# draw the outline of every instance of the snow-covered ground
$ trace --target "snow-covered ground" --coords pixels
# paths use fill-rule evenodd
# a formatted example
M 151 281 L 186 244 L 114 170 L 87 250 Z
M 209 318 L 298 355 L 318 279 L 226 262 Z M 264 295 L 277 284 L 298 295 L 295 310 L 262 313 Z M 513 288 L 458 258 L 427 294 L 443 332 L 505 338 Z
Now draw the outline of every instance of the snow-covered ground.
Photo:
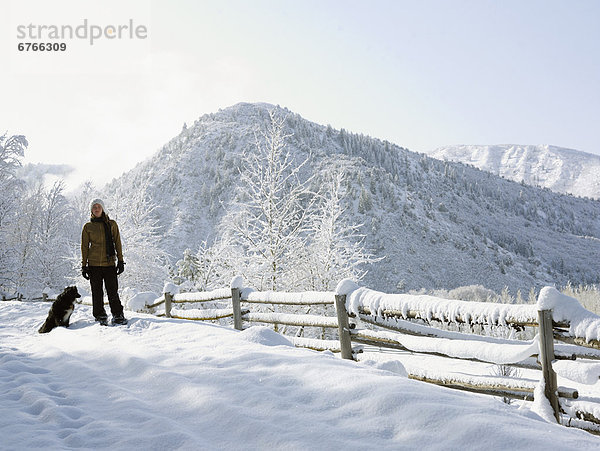
M 242 332 L 215 325 L 127 312 L 131 322 L 125 327 L 102 327 L 93 323 L 90 306 L 77 305 L 70 329 L 58 328 L 43 336 L 36 332 L 48 312 L 49 303 L 0 302 L 0 431 L 3 449 L 69 449 L 73 448 L 150 449 L 365 449 L 599 449 L 600 439 L 583 431 L 546 422 L 526 406 L 506 405 L 496 398 L 450 390 L 407 379 L 401 364 L 344 361 L 328 352 L 323 353 L 295 348 L 283 337 L 265 327 L 253 327 Z

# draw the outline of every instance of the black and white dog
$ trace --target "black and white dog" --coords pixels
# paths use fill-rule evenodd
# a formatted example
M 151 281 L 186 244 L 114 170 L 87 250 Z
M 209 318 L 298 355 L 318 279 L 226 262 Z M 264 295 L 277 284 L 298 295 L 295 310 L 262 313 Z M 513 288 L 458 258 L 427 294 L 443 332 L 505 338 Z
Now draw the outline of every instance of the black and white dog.
M 73 313 L 75 300 L 81 297 L 74 285 L 66 288 L 62 293 L 58 295 L 56 300 L 53 303 L 48 314 L 48 316 L 44 323 L 38 331 L 40 333 L 48 333 L 54 328 L 60 326 L 68 327 L 71 314 Z

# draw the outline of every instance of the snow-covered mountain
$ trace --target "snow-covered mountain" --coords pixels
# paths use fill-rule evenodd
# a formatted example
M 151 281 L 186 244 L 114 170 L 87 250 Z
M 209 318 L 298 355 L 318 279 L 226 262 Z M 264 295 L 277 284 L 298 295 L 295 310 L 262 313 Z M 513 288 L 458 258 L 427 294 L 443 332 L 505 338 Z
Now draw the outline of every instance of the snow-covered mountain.
M 548 284 L 585 283 L 600 283 L 600 201 L 563 195 L 511 181 L 460 163 L 446 162 L 413 152 L 388 142 L 313 123 L 285 109 L 271 105 L 242 103 L 201 117 L 151 157 L 106 187 L 107 195 L 118 198 L 143 189 L 145 198 L 158 205 L 155 212 L 161 227 L 162 245 L 177 261 L 187 247 L 195 251 L 201 241 L 215 239 L 218 226 L 234 195 L 243 168 L 242 153 L 254 151 L 255 131 L 269 123 L 269 109 L 286 116 L 286 131 L 293 134 L 286 143 L 298 162 L 310 157 L 302 177 L 317 174 L 313 182 L 317 187 L 325 174 L 341 171 L 345 173 L 346 213 L 353 223 L 361 224 L 368 248 L 382 260 L 372 265 L 363 283 L 380 291 L 395 292 L 401 290 L 438 287 L 445 288 L 477 284 L 500 291 L 506 285 L 514 292 Z
M 545 187 L 560 193 L 567 193 L 579 196 L 600 199 L 600 156 L 574 150 L 547 145 L 459 145 L 442 147 L 431 151 L 429 155 L 439 159 L 465 163 L 508 179 L 536 186 Z

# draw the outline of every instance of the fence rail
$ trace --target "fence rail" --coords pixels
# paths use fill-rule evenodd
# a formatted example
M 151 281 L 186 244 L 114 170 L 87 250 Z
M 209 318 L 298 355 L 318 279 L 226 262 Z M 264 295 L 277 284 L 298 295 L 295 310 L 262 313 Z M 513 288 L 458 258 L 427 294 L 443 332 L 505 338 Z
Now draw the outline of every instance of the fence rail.
M 420 375 L 411 374 L 407 377 L 411 379 L 460 390 L 478 393 L 488 394 L 494 396 L 506 397 L 530 401 L 534 401 L 534 386 L 524 387 L 520 387 L 516 386 L 499 384 L 491 385 L 484 382 L 476 384 L 466 382 L 460 379 L 445 378 L 444 380 L 436 378 Z M 567 399 L 577 399 L 579 395 L 577 390 L 564 387 L 558 387 L 558 396 Z
M 315 315 L 302 315 L 279 313 L 255 313 L 249 312 L 241 316 L 244 321 L 274 324 L 280 324 L 294 326 L 315 327 L 338 328 L 338 323 L 336 318 L 332 318 Z
M 29 301 L 44 301 L 42 302 L 53 301 L 57 299 L 55 298 L 50 298 L 47 293 L 43 293 L 41 296 L 32 298 L 28 298 Z M 23 295 L 19 293 L 19 295 L 12 297 L 7 298 L 6 295 L 2 295 L 1 301 L 13 301 L 11 300 L 23 301 L 24 299 Z
M 453 315 L 446 313 L 435 312 L 431 314 L 425 311 L 412 310 L 404 312 L 396 310 L 387 309 L 382 311 L 376 316 L 381 316 L 384 318 L 394 317 L 395 318 L 412 320 L 413 319 L 427 321 L 425 322 L 437 321 L 443 323 L 450 323 L 474 325 L 483 325 L 511 326 L 517 329 L 525 327 L 538 327 L 538 319 L 533 317 L 527 318 L 520 318 L 510 316 L 503 318 L 501 322 L 487 316 L 473 317 L 464 318 L 460 315 L 453 316 Z M 369 307 L 360 307 L 359 314 L 369 317 L 373 315 Z M 570 324 L 563 322 L 557 323 L 554 326 L 559 327 L 568 328 Z

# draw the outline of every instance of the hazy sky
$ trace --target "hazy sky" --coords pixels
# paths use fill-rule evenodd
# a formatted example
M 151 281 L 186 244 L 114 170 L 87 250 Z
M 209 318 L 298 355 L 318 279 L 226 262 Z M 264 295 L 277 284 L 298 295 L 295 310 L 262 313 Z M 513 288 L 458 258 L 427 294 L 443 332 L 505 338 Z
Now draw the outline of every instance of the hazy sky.
M 331 0 L 227 1 L 57 0 L 49 1 L 1 1 L 0 133 L 25 134 L 30 143 L 24 162 L 71 164 L 75 169 L 68 180 L 71 188 L 86 178 L 100 186 L 146 158 L 200 116 L 240 102 L 267 102 L 284 106 L 310 120 L 377 137 L 420 152 L 451 144 L 550 144 L 600 154 L 600 1 L 453 0 L 339 1 Z M 92 46 L 87 39 L 49 39 L 45 41 L 68 44 L 65 52 L 18 52 L 17 45 L 34 39 L 17 39 L 17 26 L 37 25 L 81 25 L 86 21 L 101 26 L 129 24 L 147 26 L 147 39 L 98 39 Z

